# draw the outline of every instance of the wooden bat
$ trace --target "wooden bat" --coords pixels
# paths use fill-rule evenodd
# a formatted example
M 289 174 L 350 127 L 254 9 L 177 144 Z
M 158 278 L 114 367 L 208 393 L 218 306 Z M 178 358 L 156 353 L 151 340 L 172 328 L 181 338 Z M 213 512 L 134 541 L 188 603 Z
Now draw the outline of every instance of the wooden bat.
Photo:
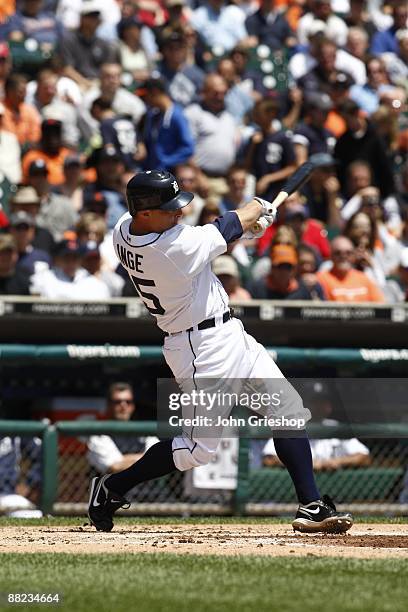
M 287 198 L 301 187 L 310 177 L 312 173 L 317 167 L 313 162 L 307 161 L 300 166 L 288 179 L 272 203 L 278 208 Z M 264 228 L 257 222 L 253 227 L 252 231 L 255 233 Z

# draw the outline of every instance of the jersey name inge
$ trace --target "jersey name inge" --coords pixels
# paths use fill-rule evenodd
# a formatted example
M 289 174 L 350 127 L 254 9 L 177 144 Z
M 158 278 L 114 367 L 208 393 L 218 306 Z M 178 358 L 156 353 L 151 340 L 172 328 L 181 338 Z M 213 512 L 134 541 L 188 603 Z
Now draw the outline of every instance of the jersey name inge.
M 116 248 L 118 257 L 124 267 L 130 270 L 145 274 L 141 267 L 143 255 L 131 251 L 127 249 L 123 246 L 117 243 Z

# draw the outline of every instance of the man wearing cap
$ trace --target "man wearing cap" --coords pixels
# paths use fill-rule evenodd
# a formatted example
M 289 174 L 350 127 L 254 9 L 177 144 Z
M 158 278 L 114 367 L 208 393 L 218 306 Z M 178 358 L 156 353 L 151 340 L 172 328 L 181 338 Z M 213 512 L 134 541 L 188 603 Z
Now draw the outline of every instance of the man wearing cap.
M 174 28 L 165 28 L 161 33 L 159 41 L 162 60 L 157 66 L 157 70 L 164 81 L 168 92 L 173 101 L 184 107 L 192 103 L 197 101 L 198 95 L 202 88 L 204 80 L 204 74 L 202 70 L 194 64 L 187 64 L 187 42 L 185 34 L 182 29 L 173 27 Z
M 54 48 L 63 35 L 64 29 L 62 23 L 55 16 L 53 12 L 43 10 L 43 0 L 21 0 L 21 8 L 17 10 L 15 14 L 11 16 L 4 26 L 0 27 L 0 37 L 12 39 L 15 34 L 22 34 L 25 40 L 32 39 L 41 45 L 44 45 L 44 49 L 50 50 Z
M 36 225 L 34 217 L 23 211 L 19 211 L 10 215 L 10 233 L 14 238 L 17 246 L 18 254 L 18 267 L 22 266 L 32 274 L 38 270 L 50 267 L 51 263 L 51 258 L 50 254 L 43 250 L 37 248 L 32 245 L 35 237 L 35 227 Z
M 152 78 L 145 84 L 146 94 L 145 99 L 148 106 L 148 110 L 145 117 L 143 138 L 146 148 L 147 155 L 142 164 L 145 169 L 154 168 L 165 170 L 172 170 L 175 166 L 188 162 L 194 154 L 194 142 L 189 123 L 183 111 L 182 107 L 174 103 L 166 91 L 166 86 L 162 78 Z
M 110 144 L 103 147 L 98 148 L 93 151 L 87 162 L 87 166 L 95 168 L 96 172 L 96 181 L 85 186 L 83 194 L 84 201 L 91 199 L 96 192 L 101 193 L 108 203 L 107 216 L 107 221 L 109 229 L 113 229 L 117 221 L 126 209 L 125 199 L 123 193 L 123 183 L 125 175 L 125 167 L 119 154 L 113 145 Z
M 339 177 L 341 184 L 345 184 L 347 167 L 352 162 L 358 160 L 366 160 L 370 166 L 375 185 L 379 187 L 382 197 L 387 197 L 395 191 L 395 184 L 390 161 L 383 141 L 375 128 L 365 117 L 354 101 L 350 100 L 344 103 L 340 110 L 347 126 L 347 131 L 338 139 L 334 151 L 334 156 L 339 162 Z
M 41 134 L 41 118 L 37 110 L 32 106 L 25 102 L 27 86 L 27 80 L 23 75 L 16 73 L 12 73 L 6 80 L 4 89 L 5 89 L 4 105 L 5 109 L 3 123 L 3 127 L 16 135 L 21 146 L 26 146 L 32 143 L 36 143 L 40 140 Z
M 20 158 L 21 154 L 20 146 L 17 138 L 15 134 L 3 128 L 5 109 L 4 105 L 0 102 L 0 173 L 7 178 L 10 183 L 20 183 L 22 174 L 21 169 L 21 162 Z
M 27 214 L 34 219 L 35 227 L 35 234 L 32 242 L 32 246 L 48 253 L 52 253 L 55 245 L 55 242 L 50 232 L 45 228 L 41 227 L 37 224 L 37 220 L 40 209 L 40 199 L 33 187 L 29 186 L 20 186 L 13 195 L 9 202 L 11 213 L 17 213 L 21 211 Z
M 329 96 L 324 93 L 315 92 L 307 94 L 304 104 L 305 111 L 303 122 L 299 123 L 294 131 L 293 140 L 298 165 L 304 163 L 312 154 L 319 153 L 329 153 L 334 149 L 335 141 L 335 135 L 324 127 L 328 114 L 332 107 L 332 103 Z
M 28 151 L 23 157 L 22 165 L 23 171 L 24 181 L 28 182 L 29 169 L 32 163 L 36 161 L 42 161 L 48 170 L 48 180 L 51 185 L 61 185 L 64 181 L 63 166 L 65 158 L 71 153 L 71 150 L 63 145 L 62 134 L 62 119 L 44 119 L 42 123 L 41 138 L 38 148 Z
M 240 285 L 240 277 L 238 265 L 234 258 L 229 255 L 221 255 L 215 259 L 212 265 L 212 271 L 217 276 L 224 288 L 231 302 L 232 301 L 249 301 L 252 299 L 250 293 Z
M 30 275 L 28 271 L 22 267 L 17 268 L 18 258 L 18 252 L 15 240 L 10 234 L 0 234 L 0 295 L 29 295 L 29 283 Z
M 249 289 L 254 299 L 299 300 L 309 300 L 313 299 L 311 290 L 306 286 L 302 280 L 296 278 L 298 260 L 296 251 L 294 247 L 290 245 L 279 244 L 272 247 L 270 255 L 271 263 L 271 269 L 268 275 L 264 278 L 253 282 Z M 322 291 L 320 291 L 319 299 L 325 299 Z
M 101 2 L 97 0 L 89 0 L 82 3 L 81 10 L 80 23 L 78 29 L 71 32 L 66 32 L 61 42 L 60 51 L 65 65 L 64 72 L 66 76 L 74 80 L 82 89 L 86 90 L 92 85 L 92 81 L 98 78 L 100 69 L 103 64 L 109 62 L 119 62 L 119 53 L 117 48 L 112 44 L 100 38 L 95 34 L 101 21 Z
M 51 232 L 55 241 L 61 240 L 65 231 L 72 227 L 76 220 L 77 214 L 70 200 L 65 196 L 52 192 L 48 177 L 48 165 L 41 159 L 37 159 L 30 163 L 27 172 L 27 184 L 34 188 L 41 204 L 39 213 L 37 217 L 37 223 Z

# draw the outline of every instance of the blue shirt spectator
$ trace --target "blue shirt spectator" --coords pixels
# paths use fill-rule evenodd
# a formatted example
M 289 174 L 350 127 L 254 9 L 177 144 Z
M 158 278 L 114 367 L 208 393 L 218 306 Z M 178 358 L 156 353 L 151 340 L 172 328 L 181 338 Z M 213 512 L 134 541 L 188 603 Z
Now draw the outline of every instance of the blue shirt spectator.
M 273 10 L 273 3 L 268 0 L 262 0 L 261 6 L 258 11 L 251 15 L 246 20 L 245 25 L 249 36 L 254 36 L 257 40 L 257 44 L 265 44 L 272 50 L 277 50 L 282 48 L 289 37 L 293 34 L 289 25 L 283 13 L 278 10 Z
M 181 107 L 173 102 L 166 92 L 166 87 L 163 79 L 151 78 L 146 85 L 147 90 L 146 101 L 149 108 L 145 118 L 144 137 L 147 153 L 144 165 L 145 169 L 156 168 L 170 170 L 179 164 L 184 163 L 190 159 L 194 153 L 194 142 L 188 122 Z
M 396 32 L 407 28 L 408 12 L 408 6 L 405 0 L 397 0 L 393 7 L 393 12 L 392 10 L 394 24 L 391 27 L 383 31 L 377 32 L 373 37 L 371 45 L 370 52 L 375 55 L 380 55 L 384 53 L 395 53 L 397 56 L 399 51 L 398 42 L 396 36 Z

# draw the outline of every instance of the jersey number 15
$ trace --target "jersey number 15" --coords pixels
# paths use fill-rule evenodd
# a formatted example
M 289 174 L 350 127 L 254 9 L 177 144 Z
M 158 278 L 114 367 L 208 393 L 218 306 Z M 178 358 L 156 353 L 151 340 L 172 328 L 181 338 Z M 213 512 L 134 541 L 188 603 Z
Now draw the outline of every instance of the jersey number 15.
M 148 311 L 153 315 L 163 315 L 165 311 L 160 302 L 158 297 L 154 294 L 143 291 L 142 287 L 154 287 L 156 283 L 152 280 L 139 278 L 131 275 L 131 279 L 134 285 L 137 292 L 141 298 L 145 305 Z M 153 306 L 149 306 L 148 302 L 152 302 Z

